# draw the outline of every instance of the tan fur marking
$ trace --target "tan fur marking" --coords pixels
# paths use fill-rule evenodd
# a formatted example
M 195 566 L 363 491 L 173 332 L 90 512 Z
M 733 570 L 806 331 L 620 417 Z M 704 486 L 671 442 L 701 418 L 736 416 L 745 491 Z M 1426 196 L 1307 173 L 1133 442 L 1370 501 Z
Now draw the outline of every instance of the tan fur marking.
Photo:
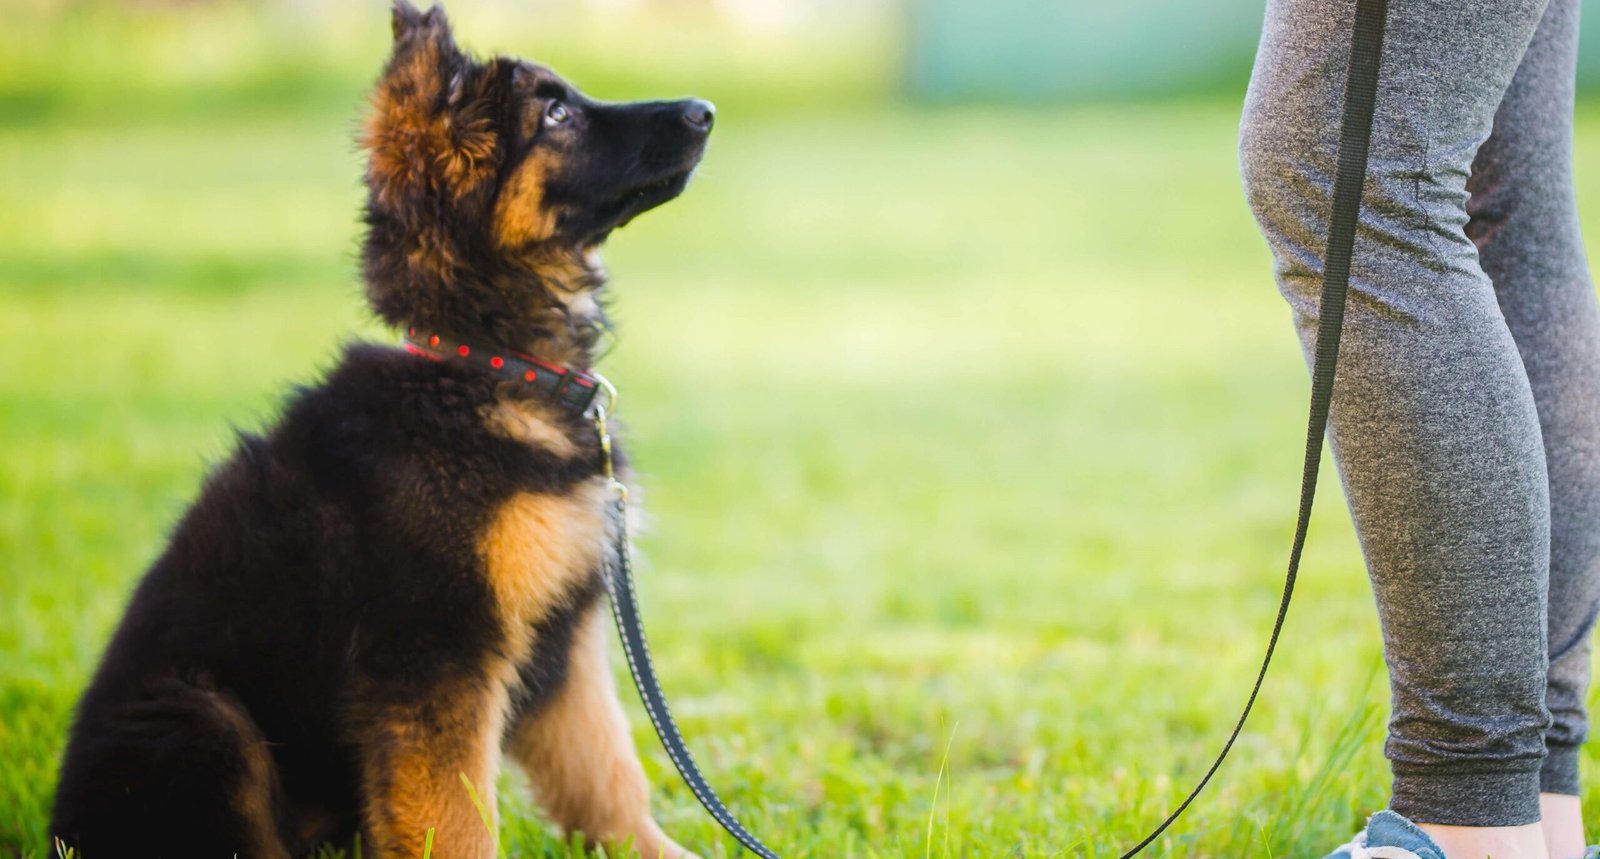
M 494 592 L 513 663 L 521 661 L 532 645 L 532 628 L 569 590 L 569 585 L 590 574 L 598 563 L 605 535 L 603 489 L 598 480 L 578 486 L 565 495 L 519 493 L 501 506 L 480 541 L 480 551 L 485 561 L 489 583 Z
M 434 832 L 432 856 L 441 859 L 494 859 L 499 828 L 495 788 L 499 765 L 499 741 L 503 731 L 507 692 L 501 684 L 485 689 L 451 690 L 455 694 L 438 695 L 414 712 L 395 714 L 381 725 L 375 737 L 368 737 L 364 783 L 368 805 L 366 817 L 367 839 L 374 854 L 382 859 L 413 859 L 422 855 L 430 827 Z M 489 817 L 486 826 L 461 778 L 466 775 Z
M 522 263 L 552 287 L 558 294 L 558 299 L 570 307 L 575 296 L 583 296 L 588 299 L 591 312 L 598 310 L 593 301 L 593 294 L 605 283 L 606 273 L 597 251 L 592 250 L 578 251 L 568 248 L 546 248 L 538 249 L 522 258 Z
M 527 401 L 501 400 L 493 406 L 486 408 L 483 413 L 485 421 L 492 431 L 504 437 L 534 446 L 543 448 L 560 457 L 570 458 L 576 455 L 577 447 L 569 436 L 559 427 L 547 419 L 545 409 Z
M 605 282 L 605 271 L 596 254 L 567 248 L 551 248 L 547 245 L 534 247 L 519 256 L 518 263 L 547 287 L 548 300 L 527 309 L 530 318 L 542 318 L 550 330 L 563 332 L 563 336 L 527 346 L 542 360 L 569 366 L 583 366 L 591 356 L 592 346 L 604 328 L 604 315 L 597 295 Z
M 582 831 L 591 841 L 618 844 L 630 838 L 641 857 L 684 857 L 690 855 L 665 835 L 650 815 L 647 783 L 613 682 L 607 659 L 608 626 L 601 605 L 595 605 L 581 621 L 572 645 L 566 682 L 547 705 L 513 727 L 506 751 L 527 771 L 539 806 L 565 832 Z
M 431 271 L 442 277 L 462 266 L 450 244 L 443 236 L 441 231 L 420 230 L 411 235 L 411 244 L 406 253 L 407 262 L 413 269 Z
M 570 318 L 577 320 L 585 320 L 597 318 L 601 312 L 595 289 L 581 288 L 576 290 L 561 293 L 557 297 L 566 308 Z
M 494 212 L 494 231 L 499 246 L 505 249 L 516 248 L 543 241 L 553 236 L 556 226 L 555 213 L 546 207 L 543 200 L 545 178 L 553 166 L 554 157 L 544 152 L 535 152 L 518 165 L 500 193 Z

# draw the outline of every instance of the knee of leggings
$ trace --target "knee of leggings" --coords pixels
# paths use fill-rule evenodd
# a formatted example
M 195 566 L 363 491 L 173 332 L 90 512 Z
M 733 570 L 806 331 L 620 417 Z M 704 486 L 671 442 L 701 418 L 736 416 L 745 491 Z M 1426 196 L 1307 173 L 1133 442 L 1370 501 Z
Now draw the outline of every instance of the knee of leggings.
M 1295 111 L 1261 98 L 1248 107 L 1240 125 L 1239 158 L 1245 196 L 1255 220 L 1276 257 L 1279 288 L 1290 301 L 1309 300 L 1320 291 L 1321 259 L 1325 250 L 1331 194 L 1337 165 L 1338 129 L 1298 124 Z M 1357 255 L 1374 252 L 1374 239 L 1394 265 L 1410 266 L 1418 276 L 1385 283 L 1386 295 L 1371 297 L 1382 303 L 1421 307 L 1435 304 L 1439 279 L 1469 277 L 1478 266 L 1478 252 L 1463 229 L 1468 219 L 1464 203 L 1468 165 L 1417 155 L 1375 152 L 1367 168 L 1363 212 L 1376 215 L 1362 221 L 1370 241 L 1357 245 Z M 1349 288 L 1357 293 L 1373 286 L 1357 279 Z M 1467 302 L 1467 298 L 1452 294 L 1452 301 Z
M 1238 152 L 1243 190 L 1254 219 L 1278 261 L 1280 288 L 1289 297 L 1300 290 L 1301 274 L 1314 278 L 1317 273 L 1305 264 L 1319 258 L 1333 170 L 1333 153 L 1309 145 L 1307 130 L 1293 127 L 1267 106 L 1252 104 L 1241 121 Z
M 1240 123 L 1238 145 L 1238 155 L 1241 177 L 1246 200 L 1259 225 L 1264 229 L 1269 225 L 1279 203 L 1289 190 L 1289 158 L 1284 155 L 1286 136 L 1279 133 L 1278 124 L 1267 118 L 1265 110 L 1248 105 Z

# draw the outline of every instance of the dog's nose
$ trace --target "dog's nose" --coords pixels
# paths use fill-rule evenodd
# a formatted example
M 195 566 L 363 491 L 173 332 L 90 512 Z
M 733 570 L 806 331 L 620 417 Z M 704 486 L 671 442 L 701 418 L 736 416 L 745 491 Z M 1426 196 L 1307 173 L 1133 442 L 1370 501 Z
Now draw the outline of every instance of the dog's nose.
M 682 115 L 685 122 L 692 128 L 699 132 L 705 133 L 710 131 L 714 121 L 715 109 L 711 102 L 700 99 L 691 99 L 684 104 Z

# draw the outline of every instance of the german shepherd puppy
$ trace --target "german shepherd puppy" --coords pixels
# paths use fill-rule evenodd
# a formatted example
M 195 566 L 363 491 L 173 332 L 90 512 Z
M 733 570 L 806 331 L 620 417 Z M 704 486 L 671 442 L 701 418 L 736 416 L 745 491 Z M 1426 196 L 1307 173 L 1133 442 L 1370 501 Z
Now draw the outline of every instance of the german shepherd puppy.
M 591 100 L 548 69 L 510 57 L 476 60 L 458 49 L 439 7 L 424 13 L 399 0 L 393 11 L 393 48 L 361 135 L 368 160 L 364 274 L 369 301 L 380 318 L 451 354 L 357 343 L 320 384 L 293 393 L 278 424 L 263 436 L 245 435 L 233 456 L 214 470 L 138 588 L 76 712 L 55 801 L 51 833 L 87 859 L 139 856 L 269 859 L 304 856 L 325 842 L 346 847 L 359 834 L 365 856 L 419 857 L 432 829 L 433 857 L 487 859 L 496 855 L 496 780 L 503 752 L 527 771 L 540 806 L 560 828 L 608 844 L 630 842 L 645 857 L 687 855 L 651 820 L 646 782 L 608 669 L 600 571 L 609 533 L 607 487 L 595 424 L 584 412 L 592 351 L 605 324 L 596 296 L 605 278 L 594 251 L 613 230 L 681 193 L 705 149 L 714 113 L 704 100 L 611 104 Z

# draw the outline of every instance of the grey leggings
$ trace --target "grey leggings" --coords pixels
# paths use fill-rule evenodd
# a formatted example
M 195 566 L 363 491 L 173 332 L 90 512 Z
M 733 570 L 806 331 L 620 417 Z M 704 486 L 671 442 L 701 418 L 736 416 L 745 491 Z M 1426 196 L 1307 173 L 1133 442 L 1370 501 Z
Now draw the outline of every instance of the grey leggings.
M 1378 603 L 1394 704 L 1385 751 L 1394 771 L 1392 809 L 1420 822 L 1486 826 L 1524 825 L 1539 819 L 1538 793 L 1578 793 L 1578 750 L 1586 734 L 1589 639 L 1600 602 L 1600 314 L 1581 242 L 1570 166 L 1578 0 L 1391 0 L 1372 150 L 1331 420 L 1333 448 Z M 1315 339 L 1323 246 L 1354 0 L 1271 0 L 1241 129 L 1241 156 L 1248 200 L 1275 254 L 1277 280 L 1308 352 Z

